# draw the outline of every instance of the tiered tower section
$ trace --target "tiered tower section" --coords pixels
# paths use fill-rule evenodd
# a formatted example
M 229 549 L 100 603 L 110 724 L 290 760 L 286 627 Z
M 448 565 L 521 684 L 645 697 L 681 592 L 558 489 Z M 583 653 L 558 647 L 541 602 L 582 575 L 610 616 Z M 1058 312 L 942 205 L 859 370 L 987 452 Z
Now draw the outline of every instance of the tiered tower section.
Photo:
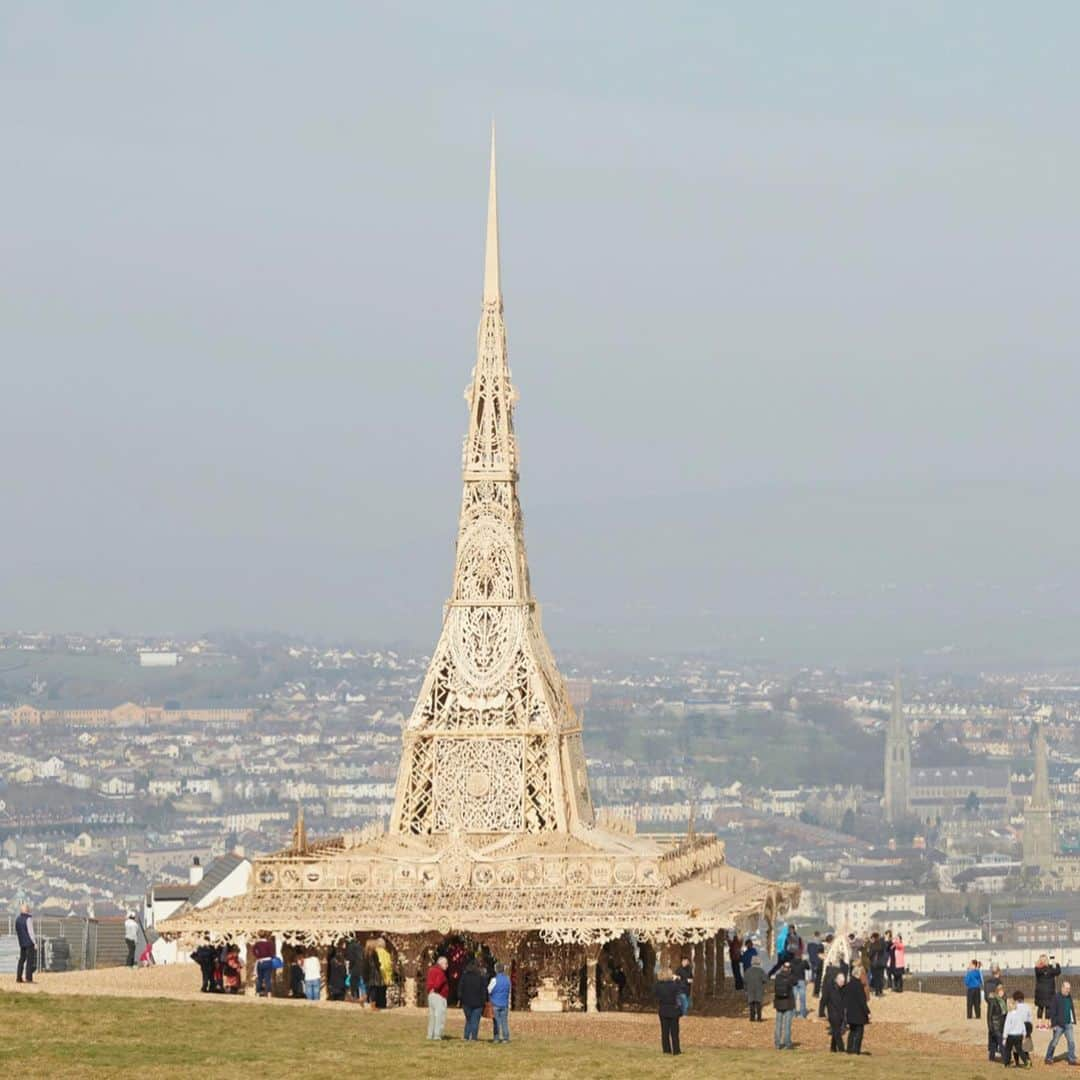
M 453 584 L 441 633 L 415 707 L 404 731 L 404 744 L 390 831 L 407 834 L 495 834 L 569 832 L 594 822 L 579 726 L 541 627 L 539 609 L 532 595 L 518 492 L 518 456 L 512 413 L 517 396 L 511 383 L 501 288 L 494 131 L 492 137 L 483 299 L 476 364 L 466 396 L 470 413 L 463 457 L 463 491 Z

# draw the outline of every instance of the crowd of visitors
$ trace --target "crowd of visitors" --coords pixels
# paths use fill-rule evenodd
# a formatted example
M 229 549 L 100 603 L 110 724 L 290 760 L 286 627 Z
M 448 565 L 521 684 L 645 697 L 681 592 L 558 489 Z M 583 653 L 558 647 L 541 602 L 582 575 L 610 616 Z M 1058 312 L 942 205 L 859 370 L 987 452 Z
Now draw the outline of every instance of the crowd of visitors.
M 726 943 L 736 988 L 745 995 L 750 1023 L 763 1023 L 763 1009 L 771 994 L 774 1046 L 779 1050 L 793 1050 L 793 1019 L 809 1017 L 808 996 L 817 998 L 817 1017 L 826 1020 L 830 1052 L 862 1055 L 865 1029 L 871 1020 L 871 1001 L 889 992 L 903 993 L 907 958 L 902 936 L 887 930 L 866 935 L 817 933 L 807 942 L 790 922 L 781 928 L 768 972 L 754 936 L 730 935 Z M 1076 1012 L 1069 981 L 1058 982 L 1062 971 L 1052 955 L 1043 954 L 1034 968 L 1036 1018 L 1021 989 L 1008 993 L 999 965 L 985 974 L 979 959 L 972 959 L 962 979 L 968 1020 L 986 1020 L 988 1060 L 1010 1067 L 1031 1067 L 1035 1027 L 1051 1031 L 1044 1062 L 1052 1065 L 1063 1041 L 1067 1063 L 1077 1065 L 1075 1037 Z M 272 935 L 262 934 L 251 946 L 257 995 L 272 996 L 276 972 L 283 970 L 289 997 L 318 1001 L 354 1001 L 377 1011 L 387 1008 L 387 989 L 395 983 L 394 962 L 383 938 L 357 936 L 329 947 L 324 960 L 318 950 L 286 949 L 286 964 Z M 427 1040 L 443 1040 L 451 1004 L 462 1008 L 464 1041 L 478 1041 L 483 1018 L 492 1020 L 492 1042 L 510 1042 L 509 1014 L 514 987 L 513 976 L 485 946 L 472 950 L 460 941 L 448 939 L 426 971 Z M 694 965 L 688 952 L 675 967 L 660 970 L 654 983 L 663 1054 L 680 1055 L 680 1020 L 693 1009 Z M 203 992 L 237 994 L 243 991 L 244 967 L 238 945 L 202 943 L 191 955 L 201 970 Z M 25 904 L 14 923 L 19 946 L 17 982 L 33 982 L 38 944 L 29 907 Z M 621 1008 L 627 977 L 610 957 L 608 974 Z

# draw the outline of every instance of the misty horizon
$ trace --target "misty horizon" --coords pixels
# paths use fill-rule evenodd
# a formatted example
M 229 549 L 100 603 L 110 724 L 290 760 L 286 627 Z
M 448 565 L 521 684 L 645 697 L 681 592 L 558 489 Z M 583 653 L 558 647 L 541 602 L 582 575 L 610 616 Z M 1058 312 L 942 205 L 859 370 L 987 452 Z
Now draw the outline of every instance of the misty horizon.
M 870 13 L 851 3 L 801 15 L 699 11 L 684 20 L 582 11 L 569 33 L 532 11 L 495 23 L 475 7 L 450 15 L 330 7 L 310 21 L 256 8 L 260 34 L 252 41 L 244 8 L 180 15 L 120 4 L 91 23 L 44 4 L 4 15 L 5 156 L 11 196 L 0 335 L 9 368 L 0 443 L 8 466 L 0 560 L 0 623 L 13 627 L 164 634 L 224 627 L 433 646 L 450 583 L 460 490 L 460 449 L 480 305 L 488 116 L 499 120 L 503 279 L 521 461 L 521 492 L 533 582 L 553 648 L 658 653 L 691 649 L 815 662 L 879 663 L 944 654 L 962 663 L 1067 663 L 1080 653 L 1076 425 L 1076 147 L 1061 136 L 1070 129 L 1072 7 L 1057 6 L 1052 37 L 1017 12 Z M 479 41 L 494 59 L 478 73 Z

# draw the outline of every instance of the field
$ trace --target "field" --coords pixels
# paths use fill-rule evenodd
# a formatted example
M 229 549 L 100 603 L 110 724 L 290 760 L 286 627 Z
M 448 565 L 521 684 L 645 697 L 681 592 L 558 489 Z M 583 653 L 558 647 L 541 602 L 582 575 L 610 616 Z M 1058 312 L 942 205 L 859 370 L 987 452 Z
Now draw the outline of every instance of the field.
M 957 999 L 908 994 L 896 999 L 895 1019 L 886 1019 L 888 999 L 879 1006 L 881 1017 L 866 1032 L 870 1057 L 828 1056 L 825 1025 L 808 1021 L 795 1024 L 796 1051 L 779 1053 L 771 1048 L 772 1022 L 752 1026 L 741 1018 L 691 1017 L 684 1021 L 684 1055 L 678 1059 L 664 1058 L 660 1053 L 655 1016 L 621 1013 L 551 1016 L 512 1014 L 510 1045 L 491 1044 L 489 1022 L 483 1023 L 484 1042 L 462 1043 L 460 1014 L 452 1010 L 446 1040 L 439 1045 L 425 1042 L 425 1012 L 412 1009 L 373 1013 L 348 1005 L 201 997 L 189 991 L 190 971 L 163 971 L 44 976 L 48 986 L 16 988 L 10 976 L 0 979 L 0 1059 L 10 1076 L 61 1077 L 236 1075 L 334 1077 L 349 1075 L 422 1078 L 488 1074 L 543 1078 L 717 1077 L 764 1078 L 824 1075 L 884 1080 L 948 1077 L 959 1080 L 1000 1075 L 983 1057 L 981 1024 L 964 1025 Z M 75 993 L 96 978 L 104 996 Z

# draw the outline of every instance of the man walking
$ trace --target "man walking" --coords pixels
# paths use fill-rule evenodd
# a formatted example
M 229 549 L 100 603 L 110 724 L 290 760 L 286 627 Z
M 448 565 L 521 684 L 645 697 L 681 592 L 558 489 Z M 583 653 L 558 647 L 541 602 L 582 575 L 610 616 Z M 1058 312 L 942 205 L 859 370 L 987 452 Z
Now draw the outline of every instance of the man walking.
M 32 983 L 37 964 L 37 948 L 36 937 L 29 905 L 24 903 L 21 907 L 20 912 L 15 921 L 16 934 L 20 951 L 17 966 L 17 983 L 23 982 Z
M 124 925 L 124 932 L 125 942 L 127 949 L 127 958 L 126 963 L 128 967 L 134 967 L 136 962 L 135 958 L 139 927 L 135 917 L 135 912 L 132 910 L 127 912 L 127 914 Z
M 790 962 L 784 962 L 774 981 L 774 1007 L 775 1011 L 774 1034 L 774 1044 L 777 1050 L 793 1049 L 792 1038 L 792 1023 L 795 1009 L 794 978 L 791 969 Z
M 447 973 L 449 962 L 446 956 L 439 956 L 427 971 L 426 984 L 428 1011 L 428 1019 L 427 1040 L 442 1041 L 447 1015 L 449 984 Z
M 845 1052 L 843 1035 L 846 1019 L 844 999 L 844 986 L 847 980 L 842 972 L 837 972 L 826 1005 L 826 1009 L 830 1035 L 830 1053 Z
M 1066 1043 L 1068 1064 L 1074 1066 L 1078 1064 L 1075 1045 L 1074 1030 L 1076 1016 L 1074 1003 L 1071 997 L 1071 984 L 1067 981 L 1063 981 L 1059 991 L 1054 997 L 1050 1010 L 1050 1021 L 1052 1028 L 1052 1036 L 1047 1049 L 1045 1060 L 1045 1064 L 1053 1064 L 1055 1051 L 1060 1038 L 1064 1036 Z

